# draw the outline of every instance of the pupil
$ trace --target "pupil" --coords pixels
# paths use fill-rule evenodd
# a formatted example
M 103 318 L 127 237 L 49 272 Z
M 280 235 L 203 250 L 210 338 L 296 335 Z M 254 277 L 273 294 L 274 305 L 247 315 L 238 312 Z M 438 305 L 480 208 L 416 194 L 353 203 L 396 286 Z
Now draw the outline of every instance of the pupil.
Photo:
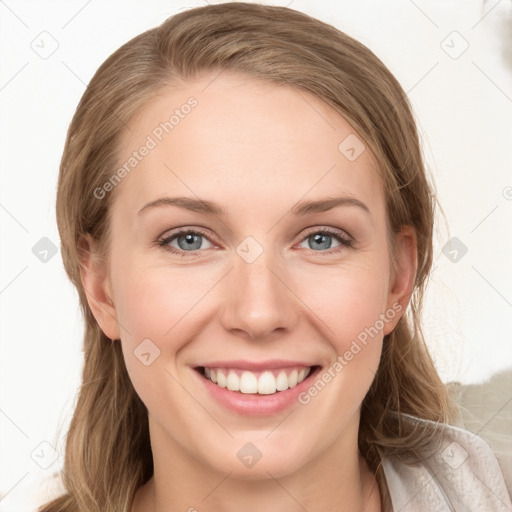
M 200 247 L 201 243 L 200 241 L 198 242 L 200 235 L 197 235 L 190 233 L 182 235 L 178 238 L 178 245 L 183 249 L 187 249 L 191 248 L 193 249 L 197 249 Z M 199 244 L 198 247 L 193 247 L 193 244 Z M 182 242 L 184 238 L 185 242 Z
M 323 247 L 321 248 L 327 249 L 330 247 L 330 243 L 325 242 L 329 237 L 330 239 L 330 235 L 320 234 L 319 233 L 314 235 L 314 239 L 315 243 L 322 245 L 323 243 Z

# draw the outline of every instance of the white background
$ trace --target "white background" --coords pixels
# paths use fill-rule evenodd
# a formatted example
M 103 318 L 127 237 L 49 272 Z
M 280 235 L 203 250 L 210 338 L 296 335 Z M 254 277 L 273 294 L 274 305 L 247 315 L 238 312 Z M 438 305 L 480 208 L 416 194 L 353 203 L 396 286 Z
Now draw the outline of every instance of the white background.
M 66 279 L 59 253 L 43 263 L 32 253 L 32 247 L 44 236 L 59 246 L 54 210 L 58 167 L 68 125 L 88 81 L 104 59 L 126 41 L 178 11 L 207 3 L 187 1 L 120 2 L 91 0 L 41 1 L 1 0 L 0 5 L 0 164 L 2 184 L 0 189 L 1 257 L 0 290 L 1 322 L 0 433 L 0 512 L 23 510 L 20 500 L 30 498 L 27 490 L 31 483 L 55 472 L 62 461 L 63 440 L 81 374 L 82 327 L 76 292 Z M 477 384 L 499 371 L 512 368 L 512 275 L 510 271 L 512 210 L 512 20 L 510 0 L 477 1 L 473 0 L 317 1 L 263 2 L 290 6 L 334 25 L 370 47 L 396 75 L 409 95 L 419 122 L 426 156 L 446 218 L 438 224 L 434 267 L 425 309 L 425 334 L 443 380 Z M 466 245 L 468 252 L 453 263 L 441 250 L 453 235 Z M 51 443 L 60 458 L 45 471 L 30 457 L 34 449 L 51 457 L 51 448 L 41 442 Z M 50 46 L 59 44 L 53 55 L 42 59 L 33 48 Z

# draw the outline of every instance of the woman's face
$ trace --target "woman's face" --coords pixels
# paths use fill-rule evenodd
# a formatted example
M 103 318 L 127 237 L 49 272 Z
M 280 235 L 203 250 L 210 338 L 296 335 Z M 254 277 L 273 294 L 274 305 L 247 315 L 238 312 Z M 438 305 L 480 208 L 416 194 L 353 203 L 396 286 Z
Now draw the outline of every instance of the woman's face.
M 183 459 L 239 478 L 277 477 L 291 473 L 317 460 L 335 446 L 349 454 L 356 452 L 360 405 L 377 371 L 384 336 L 394 328 L 408 301 L 414 270 L 413 235 L 406 233 L 397 243 L 403 257 L 397 274 L 392 272 L 386 225 L 385 193 L 371 155 L 345 119 L 309 93 L 223 72 L 220 76 L 210 75 L 165 92 L 149 104 L 128 124 L 118 156 L 121 182 L 114 186 L 115 199 L 111 212 L 112 234 L 107 278 L 90 271 L 84 281 L 93 300 L 89 301 L 104 332 L 112 339 L 120 339 L 128 372 L 136 390 L 148 410 L 155 467 Z

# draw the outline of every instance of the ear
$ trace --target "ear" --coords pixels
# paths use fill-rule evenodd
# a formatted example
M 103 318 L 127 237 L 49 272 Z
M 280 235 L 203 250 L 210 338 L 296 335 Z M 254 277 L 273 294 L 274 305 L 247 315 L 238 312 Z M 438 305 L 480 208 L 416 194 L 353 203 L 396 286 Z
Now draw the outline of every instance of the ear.
M 387 300 L 387 311 L 394 310 L 396 314 L 390 321 L 386 323 L 382 333 L 385 335 L 389 334 L 396 326 L 398 322 L 405 312 L 410 300 L 414 287 L 417 269 L 417 238 L 415 230 L 410 226 L 403 226 L 401 232 L 396 235 L 395 245 L 396 247 L 395 255 L 396 261 L 392 270 L 388 295 Z
M 115 307 L 111 299 L 111 291 L 106 262 L 99 257 L 95 242 L 91 235 L 87 234 L 86 236 L 82 236 L 78 245 L 80 257 L 80 264 L 81 268 L 80 272 L 81 280 L 87 299 L 90 308 L 103 333 L 112 340 L 120 339 L 120 334 L 116 311 Z

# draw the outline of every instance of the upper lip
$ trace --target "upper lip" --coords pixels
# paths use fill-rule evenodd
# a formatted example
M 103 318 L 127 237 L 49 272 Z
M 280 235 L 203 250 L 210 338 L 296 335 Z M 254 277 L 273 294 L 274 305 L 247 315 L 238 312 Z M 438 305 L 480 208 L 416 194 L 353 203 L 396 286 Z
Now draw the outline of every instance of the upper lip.
M 281 360 L 273 359 L 274 360 L 258 361 L 239 360 L 217 361 L 206 362 L 200 365 L 196 365 L 196 367 L 217 368 L 227 368 L 240 369 L 252 371 L 260 371 L 268 369 L 273 369 L 294 367 L 308 367 L 315 366 L 314 364 L 300 361 Z

